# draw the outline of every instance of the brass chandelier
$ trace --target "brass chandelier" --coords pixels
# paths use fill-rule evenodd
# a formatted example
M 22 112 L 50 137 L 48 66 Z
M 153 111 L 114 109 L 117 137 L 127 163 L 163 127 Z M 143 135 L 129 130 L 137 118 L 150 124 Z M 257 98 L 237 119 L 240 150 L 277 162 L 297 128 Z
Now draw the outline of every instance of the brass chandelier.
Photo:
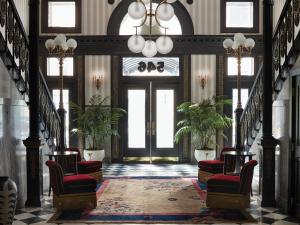
M 173 42 L 171 38 L 167 36 L 167 31 L 169 28 L 162 25 L 160 21 L 168 21 L 172 19 L 175 15 L 173 6 L 171 4 L 178 0 L 161 0 L 158 5 L 154 10 L 153 0 L 136 0 L 129 5 L 128 11 L 128 15 L 132 18 L 136 20 L 142 20 L 142 22 L 135 27 L 136 33 L 129 38 L 128 43 L 128 47 L 131 52 L 136 53 L 142 53 L 146 57 L 151 57 L 155 56 L 158 52 L 161 54 L 167 54 L 171 52 L 173 48 Z M 152 28 L 157 25 L 165 31 L 163 36 L 158 37 L 156 41 L 152 40 Z M 143 36 L 138 34 L 138 28 L 139 28 L 145 25 L 149 26 L 149 40 L 145 40 Z M 147 5 L 149 5 L 149 9 L 147 9 Z

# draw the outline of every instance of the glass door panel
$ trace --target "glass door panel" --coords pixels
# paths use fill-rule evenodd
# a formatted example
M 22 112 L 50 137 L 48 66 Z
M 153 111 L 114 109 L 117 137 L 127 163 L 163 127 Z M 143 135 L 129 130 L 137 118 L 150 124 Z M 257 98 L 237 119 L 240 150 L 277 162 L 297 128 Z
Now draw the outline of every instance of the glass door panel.
M 174 148 L 174 94 L 174 90 L 156 90 L 156 148 Z
M 146 140 L 145 136 L 146 128 L 145 126 L 146 122 L 146 90 L 128 90 L 128 148 L 145 148 L 146 146 Z

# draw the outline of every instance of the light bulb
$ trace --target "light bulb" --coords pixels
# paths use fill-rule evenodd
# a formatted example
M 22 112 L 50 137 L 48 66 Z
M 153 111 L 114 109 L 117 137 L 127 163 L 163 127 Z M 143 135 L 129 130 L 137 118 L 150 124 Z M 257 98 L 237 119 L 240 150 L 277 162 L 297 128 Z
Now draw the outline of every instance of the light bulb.
M 223 46 L 225 49 L 230 48 L 232 48 L 233 44 L 233 40 L 228 38 L 223 41 Z
M 245 45 L 246 40 L 245 36 L 241 33 L 236 33 L 234 36 L 234 41 L 237 42 L 238 45 L 243 45 L 241 46 Z
M 145 41 L 143 37 L 139 35 L 135 35 L 131 36 L 128 40 L 128 44 L 127 42 L 129 50 L 133 52 L 134 53 L 138 53 L 142 52 L 143 49 L 145 45 Z
M 171 5 L 167 3 L 164 3 L 162 4 L 158 7 L 156 12 L 159 19 L 162 20 L 167 21 L 171 19 L 174 16 L 175 12 L 174 14 L 174 9 Z
M 157 51 L 162 54 L 167 54 L 172 51 L 173 47 L 173 42 L 171 38 L 167 36 L 163 36 L 159 37 L 156 41 Z
M 252 38 L 248 38 L 247 40 L 246 38 L 245 47 L 249 48 L 253 48 L 255 46 L 255 42 Z
M 45 46 L 47 49 L 51 49 L 55 48 L 55 44 L 53 39 L 49 39 L 45 42 Z
M 155 56 L 157 53 L 156 43 L 154 41 L 150 40 L 149 40 L 145 42 L 145 46 L 142 51 L 142 53 L 144 56 L 149 58 Z
M 140 19 L 144 17 L 146 12 L 146 10 L 143 4 L 144 3 L 138 2 L 133 2 L 129 5 L 128 10 L 128 12 L 129 16 L 133 18 L 134 19 Z
M 77 46 L 77 41 L 76 40 L 71 38 L 72 39 L 68 39 L 67 44 L 68 47 L 72 49 L 75 49 Z

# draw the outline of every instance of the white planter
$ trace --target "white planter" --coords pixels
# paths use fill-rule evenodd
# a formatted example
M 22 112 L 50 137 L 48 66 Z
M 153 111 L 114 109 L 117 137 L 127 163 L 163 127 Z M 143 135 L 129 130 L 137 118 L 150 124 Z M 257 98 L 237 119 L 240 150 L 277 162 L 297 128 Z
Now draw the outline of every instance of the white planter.
M 103 161 L 103 160 L 105 156 L 105 150 L 103 149 L 101 150 L 84 150 L 84 156 L 85 160 L 90 161 L 90 160 L 93 161 Z
M 198 162 L 202 160 L 211 160 L 215 159 L 216 155 L 216 151 L 214 150 L 203 150 L 195 149 L 194 154 L 195 158 L 197 161 Z

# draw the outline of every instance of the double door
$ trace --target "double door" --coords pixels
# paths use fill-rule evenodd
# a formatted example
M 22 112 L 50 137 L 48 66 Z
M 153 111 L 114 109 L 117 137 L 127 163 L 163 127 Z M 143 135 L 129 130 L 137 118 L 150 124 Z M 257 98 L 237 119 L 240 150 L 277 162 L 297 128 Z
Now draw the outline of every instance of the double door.
M 123 106 L 128 112 L 124 122 L 122 136 L 123 160 L 145 161 L 149 162 L 158 161 L 178 161 L 179 154 L 178 147 L 174 142 L 174 137 L 177 121 L 177 116 L 176 107 L 181 100 L 179 93 L 178 83 L 167 83 L 162 80 L 156 81 L 147 80 L 139 82 L 124 84 L 123 91 Z

